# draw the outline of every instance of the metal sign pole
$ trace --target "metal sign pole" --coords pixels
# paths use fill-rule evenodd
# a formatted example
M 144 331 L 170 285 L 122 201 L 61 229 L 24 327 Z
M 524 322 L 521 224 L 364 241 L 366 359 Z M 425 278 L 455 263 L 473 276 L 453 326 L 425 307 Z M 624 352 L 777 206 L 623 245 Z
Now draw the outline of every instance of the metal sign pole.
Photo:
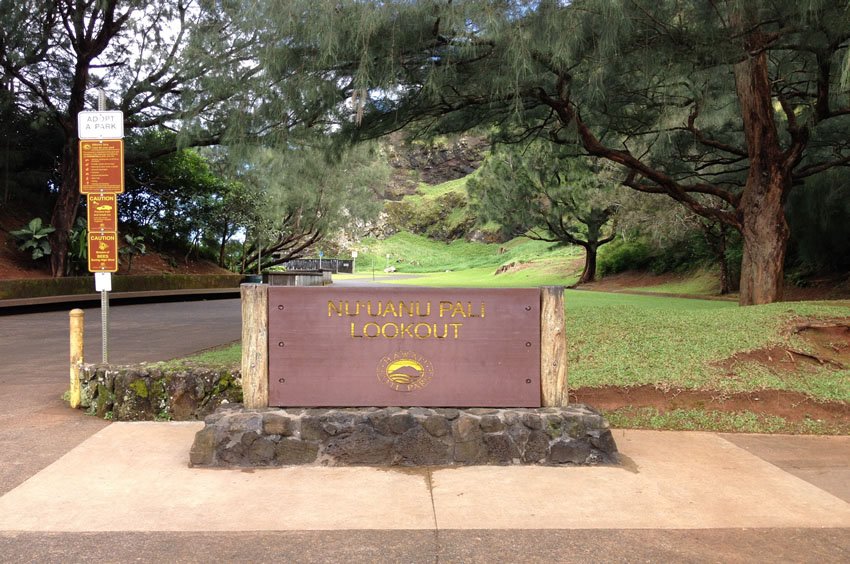
M 101 312 L 102 334 L 102 364 L 108 363 L 108 344 L 109 322 L 109 293 L 105 286 L 101 291 Z M 106 111 L 106 99 L 105 92 L 101 89 L 98 95 L 98 111 Z M 112 277 L 110 272 L 107 276 Z
M 102 337 L 102 363 L 108 363 L 108 344 L 109 322 L 109 292 L 104 290 L 105 291 L 101 291 L 101 305 Z

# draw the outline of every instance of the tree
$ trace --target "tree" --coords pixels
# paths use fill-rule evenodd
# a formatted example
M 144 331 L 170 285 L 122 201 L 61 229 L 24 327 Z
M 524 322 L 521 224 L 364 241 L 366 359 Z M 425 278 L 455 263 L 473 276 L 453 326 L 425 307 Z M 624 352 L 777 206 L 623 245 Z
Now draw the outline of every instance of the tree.
M 330 156 L 328 147 L 316 139 L 313 145 L 292 146 L 287 151 L 264 148 L 255 148 L 244 153 L 237 169 L 237 180 L 255 189 L 263 201 L 246 235 L 246 244 L 243 252 L 242 272 L 253 272 L 300 257 L 330 234 L 347 226 L 376 216 L 380 207 L 374 196 L 377 190 L 388 179 L 388 167 L 384 159 L 375 154 L 372 147 L 363 144 L 335 157 Z
M 471 199 L 475 202 L 474 209 L 481 219 L 510 226 L 513 236 L 524 234 L 532 239 L 581 246 L 585 251 L 585 264 L 576 286 L 595 280 L 598 248 L 614 239 L 616 232 L 611 224 L 619 207 L 615 199 L 616 186 L 599 167 L 578 158 L 569 159 L 559 158 L 559 148 L 537 142 L 524 146 L 516 146 L 495 151 L 485 162 L 478 175 L 470 180 L 467 185 Z
M 50 199 L 49 186 L 54 185 L 58 179 L 55 163 L 55 155 L 59 154 L 62 144 L 62 133 L 56 124 L 46 119 L 44 115 L 37 111 L 18 107 L 15 102 L 16 94 L 13 90 L 13 82 L 8 79 L 5 84 L 0 79 L 0 187 L 0 203 L 5 205 L 15 200 L 22 206 L 35 210 L 49 210 Z
M 56 229 L 52 236 L 51 268 L 55 277 L 64 274 L 69 234 L 80 204 L 77 164 L 77 113 L 86 108 L 95 109 L 91 88 L 101 88 L 107 93 L 111 108 L 124 111 L 125 131 L 131 134 L 149 128 L 179 129 L 179 135 L 169 137 L 171 142 L 137 158 L 155 157 L 175 151 L 178 146 L 199 146 L 220 143 L 229 124 L 239 123 L 241 129 L 251 129 L 256 122 L 245 113 L 249 110 L 261 116 L 264 101 L 251 98 L 251 83 L 261 79 L 255 56 L 257 32 L 239 30 L 214 3 L 185 0 L 79 0 L 1 0 L 0 5 L 0 83 L 11 84 L 18 107 L 46 116 L 62 129 L 63 144 L 58 160 L 58 180 L 56 199 L 50 222 Z M 276 119 L 262 121 L 266 132 L 288 118 L 283 114 Z
M 850 165 L 850 140 L 841 133 L 850 127 L 849 61 L 850 15 L 846 2 L 777 0 L 571 0 L 418 3 L 349 1 L 328 4 L 291 2 L 264 15 L 290 39 L 285 45 L 304 45 L 302 59 L 309 69 L 324 64 L 326 80 L 349 98 L 353 135 L 368 138 L 412 126 L 421 131 L 462 131 L 479 125 L 496 124 L 523 137 L 542 135 L 554 143 L 615 163 L 623 169 L 623 184 L 635 190 L 670 197 L 698 215 L 738 230 L 743 240 L 740 304 L 770 303 L 782 297 L 784 261 L 789 233 L 782 207 L 796 184 L 833 167 Z M 306 22 L 320 22 L 324 33 L 298 36 L 302 29 L 316 30 Z M 339 99 L 327 106 L 340 110 Z

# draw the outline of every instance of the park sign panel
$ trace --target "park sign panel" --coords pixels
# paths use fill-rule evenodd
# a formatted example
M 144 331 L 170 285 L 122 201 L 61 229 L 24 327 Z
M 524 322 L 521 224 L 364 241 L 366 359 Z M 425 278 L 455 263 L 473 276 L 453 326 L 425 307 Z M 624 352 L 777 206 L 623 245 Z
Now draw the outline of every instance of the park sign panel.
M 268 286 L 268 404 L 274 406 L 422 406 L 539 407 L 541 402 L 540 355 L 540 292 L 536 289 L 322 288 Z
M 117 233 L 113 232 L 105 233 L 97 233 L 89 232 L 88 239 L 88 270 L 91 272 L 117 272 L 118 268 L 118 240 Z
M 95 141 L 87 140 L 79 140 L 79 185 L 81 194 L 124 193 L 124 145 L 121 139 Z
M 82 140 L 123 139 L 124 135 L 124 121 L 123 112 L 119 111 L 81 111 L 77 114 L 78 128 L 78 138 Z
M 87 223 L 89 232 L 117 232 L 117 198 L 115 194 L 107 193 L 101 194 L 87 194 Z

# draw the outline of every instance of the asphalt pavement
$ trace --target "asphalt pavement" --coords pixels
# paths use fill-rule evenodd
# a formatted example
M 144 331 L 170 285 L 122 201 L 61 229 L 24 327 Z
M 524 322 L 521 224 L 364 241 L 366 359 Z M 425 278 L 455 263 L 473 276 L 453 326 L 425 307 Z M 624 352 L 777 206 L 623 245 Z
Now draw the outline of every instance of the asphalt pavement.
M 105 421 L 84 415 L 81 411 L 68 409 L 62 398 L 69 385 L 69 311 L 79 304 L 68 303 L 67 310 L 0 316 L 0 470 L 0 495 L 7 492 L 107 425 Z M 219 300 L 114 306 L 110 308 L 109 361 L 118 364 L 165 360 L 237 340 L 241 337 L 241 308 L 239 299 Z M 88 362 L 99 362 L 102 357 L 101 334 L 101 313 L 99 308 L 85 308 L 84 358 Z
M 327 562 L 344 560 L 362 562 L 850 562 L 850 437 L 799 437 L 616 430 L 615 437 L 627 463 L 619 468 L 476 467 L 408 469 L 299 467 L 264 470 L 217 470 L 188 468 L 188 449 L 199 423 L 106 423 L 65 407 L 60 397 L 67 387 L 67 311 L 0 317 L 0 551 L 1 562 Z M 238 300 L 113 307 L 109 360 L 120 363 L 168 359 L 236 340 L 240 334 Z M 90 309 L 86 318 L 86 359 L 100 359 L 100 310 Z

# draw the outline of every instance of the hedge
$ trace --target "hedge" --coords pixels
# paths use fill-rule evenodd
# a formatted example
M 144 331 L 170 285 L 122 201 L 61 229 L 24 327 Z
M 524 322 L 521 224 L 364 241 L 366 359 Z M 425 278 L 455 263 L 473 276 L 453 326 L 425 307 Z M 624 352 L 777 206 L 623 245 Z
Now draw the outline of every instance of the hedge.
M 172 275 L 124 275 L 112 277 L 112 292 L 156 291 L 163 290 L 198 289 L 237 288 L 242 280 L 242 275 L 236 274 L 208 275 L 195 275 L 176 274 Z M 0 280 L 0 299 L 31 298 L 52 296 L 90 294 L 95 293 L 94 276 L 89 276 L 43 279 L 26 279 Z

